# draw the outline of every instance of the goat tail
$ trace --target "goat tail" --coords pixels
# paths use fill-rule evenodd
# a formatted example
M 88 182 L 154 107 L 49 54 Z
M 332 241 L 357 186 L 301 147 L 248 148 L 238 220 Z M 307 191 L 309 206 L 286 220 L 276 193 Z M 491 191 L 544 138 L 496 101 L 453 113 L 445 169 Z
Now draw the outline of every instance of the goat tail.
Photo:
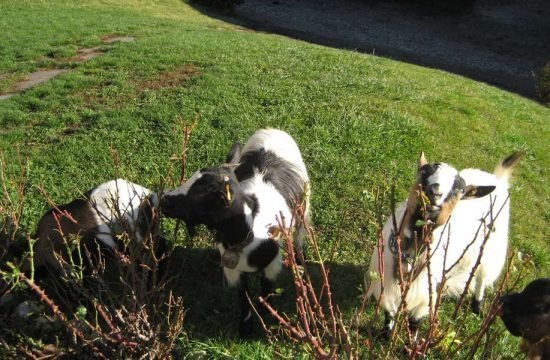
M 523 158 L 527 153 L 524 151 L 515 152 L 507 157 L 495 168 L 494 173 L 496 177 L 500 180 L 507 182 L 511 175 L 514 169 L 517 165 Z

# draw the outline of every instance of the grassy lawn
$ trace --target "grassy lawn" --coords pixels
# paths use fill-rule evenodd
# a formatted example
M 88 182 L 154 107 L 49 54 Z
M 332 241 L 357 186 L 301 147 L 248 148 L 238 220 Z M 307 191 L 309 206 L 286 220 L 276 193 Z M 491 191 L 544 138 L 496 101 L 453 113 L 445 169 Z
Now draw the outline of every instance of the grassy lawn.
M 7 92 L 17 80 L 37 69 L 60 67 L 73 69 L 49 82 L 0 103 L 0 149 L 6 158 L 8 175 L 16 176 L 18 152 L 29 159 L 29 178 L 22 223 L 30 233 L 48 206 L 36 186 L 42 186 L 56 202 L 63 203 L 104 181 L 120 176 L 154 189 L 169 175 L 177 172 L 177 163 L 170 159 L 180 148 L 179 118 L 191 122 L 199 114 L 190 142 L 188 171 L 219 163 L 235 140 L 245 141 L 257 128 L 274 127 L 288 131 L 299 143 L 312 178 L 314 223 L 322 254 L 331 265 L 336 299 L 346 314 L 358 307 L 363 272 L 379 232 L 378 214 L 389 214 L 389 185 L 395 185 L 398 200 L 404 197 L 415 176 L 417 155 L 424 150 L 429 160 L 450 162 L 457 167 L 477 167 L 491 171 L 500 160 L 515 150 L 526 150 L 528 155 L 516 172 L 512 193 L 511 247 L 532 256 L 535 266 L 529 278 L 550 275 L 550 190 L 548 172 L 550 165 L 550 109 L 532 101 L 459 76 L 368 55 L 322 47 L 277 36 L 249 31 L 205 16 L 182 1 L 95 0 L 82 3 L 71 1 L 0 1 L 0 93 Z M 279 347 L 263 340 L 241 341 L 236 338 L 237 305 L 231 290 L 221 291 L 221 272 L 210 235 L 204 231 L 191 247 L 184 248 L 184 234 L 170 238 L 183 262 L 177 289 L 185 298 L 187 310 L 187 336 L 180 344 L 184 352 L 212 358 L 270 358 L 275 350 L 297 358 L 305 355 L 289 346 Z M 107 54 L 82 64 L 71 61 L 78 48 L 101 46 Z M 100 38 L 110 35 L 128 35 L 136 38 L 133 42 L 105 45 Z M 503 354 L 515 355 L 516 342 L 507 334 L 500 345 Z M 285 311 L 293 312 L 289 298 L 279 304 Z M 287 275 L 279 285 L 288 290 L 292 286 Z M 173 223 L 166 222 L 167 233 L 172 234 Z

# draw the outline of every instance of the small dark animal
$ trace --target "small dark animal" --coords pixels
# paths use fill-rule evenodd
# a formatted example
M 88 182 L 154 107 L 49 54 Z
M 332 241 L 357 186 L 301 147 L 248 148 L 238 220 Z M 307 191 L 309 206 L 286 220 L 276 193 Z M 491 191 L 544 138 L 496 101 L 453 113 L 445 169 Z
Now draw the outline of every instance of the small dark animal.
M 533 281 L 527 285 L 523 291 L 519 293 L 512 293 L 501 297 L 501 317 L 506 327 L 512 335 L 522 337 L 522 343 L 520 347 L 528 356 L 529 360 L 541 360 L 550 359 L 550 278 L 542 278 Z

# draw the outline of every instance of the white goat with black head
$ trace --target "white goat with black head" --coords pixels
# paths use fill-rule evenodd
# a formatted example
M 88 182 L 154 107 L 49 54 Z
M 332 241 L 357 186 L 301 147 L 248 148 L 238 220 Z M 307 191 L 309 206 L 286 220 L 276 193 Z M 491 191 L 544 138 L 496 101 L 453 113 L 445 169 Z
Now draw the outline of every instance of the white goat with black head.
M 264 299 L 272 290 L 273 282 L 282 269 L 282 256 L 279 248 L 280 244 L 273 232 L 279 225 L 279 221 L 285 228 L 293 228 L 298 249 L 302 249 L 302 241 L 307 225 L 293 218 L 293 209 L 298 203 L 305 202 L 305 220 L 309 217 L 308 190 L 308 173 L 297 145 L 290 135 L 280 130 L 272 129 L 266 129 L 255 132 L 243 147 L 236 143 L 227 158 L 229 164 L 199 170 L 182 186 L 165 194 L 161 200 L 161 211 L 167 216 L 184 220 L 192 236 L 196 224 L 205 224 L 208 228 L 216 230 L 216 240 L 222 259 L 224 276 L 229 286 L 239 286 L 241 312 L 240 335 L 245 336 L 252 332 L 252 315 L 247 296 L 247 274 L 262 271 L 261 287 Z
M 390 331 L 393 326 L 393 318 L 402 305 L 406 305 L 409 317 L 409 328 L 415 334 L 421 321 L 435 304 L 439 286 L 443 286 L 442 295 L 459 296 L 468 284 L 468 290 L 473 291 L 472 310 L 479 314 L 485 288 L 492 285 L 499 276 L 506 260 L 510 206 L 508 188 L 508 181 L 513 169 L 524 153 L 516 153 L 501 161 L 493 174 L 477 169 L 465 169 L 460 172 L 446 163 L 428 163 L 423 153 L 420 158 L 416 182 L 406 202 L 400 205 L 386 223 L 382 231 L 383 253 L 380 257 L 376 249 L 372 255 L 368 277 L 372 278 L 367 294 L 379 301 L 386 314 L 386 331 Z M 401 279 L 407 284 L 404 288 Z M 480 262 L 476 268 L 479 256 Z M 380 260 L 384 261 L 382 268 Z
M 144 236 L 156 233 L 158 224 L 152 210 L 158 206 L 158 195 L 139 185 L 123 179 L 117 179 L 102 184 L 69 203 L 52 208 L 40 219 L 37 228 L 33 250 L 35 268 L 46 267 L 54 271 L 60 270 L 60 263 L 55 253 L 66 253 L 66 241 L 70 241 L 75 237 L 79 237 L 80 243 L 86 246 L 92 253 L 98 246 L 104 249 L 118 249 L 117 236 L 126 230 L 132 238 L 139 242 L 143 241 Z M 165 241 L 160 235 L 156 245 L 159 252 L 164 251 Z M 26 272 L 30 270 L 30 259 L 23 263 L 22 269 Z

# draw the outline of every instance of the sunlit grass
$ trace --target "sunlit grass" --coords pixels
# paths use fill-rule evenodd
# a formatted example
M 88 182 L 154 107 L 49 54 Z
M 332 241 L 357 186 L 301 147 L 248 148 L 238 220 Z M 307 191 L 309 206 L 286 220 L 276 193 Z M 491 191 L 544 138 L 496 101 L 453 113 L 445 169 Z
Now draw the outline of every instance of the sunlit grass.
M 178 118 L 193 119 L 200 114 L 191 138 L 188 167 L 190 171 L 221 162 L 234 140 L 244 140 L 260 127 L 277 127 L 288 131 L 299 143 L 312 179 L 314 224 L 323 255 L 330 259 L 338 285 L 336 297 L 351 311 L 360 289 L 363 268 L 375 243 L 378 223 L 375 214 L 389 212 L 389 187 L 394 184 L 399 198 L 403 197 L 413 180 L 417 157 L 422 149 L 432 161 L 446 161 L 458 167 L 479 167 L 491 171 L 500 160 L 515 150 L 527 150 L 528 156 L 519 167 L 512 188 L 512 247 L 533 256 L 536 266 L 532 276 L 547 276 L 550 271 L 549 235 L 550 197 L 548 182 L 550 123 L 550 110 L 530 100 L 452 74 L 367 55 L 312 45 L 278 36 L 247 31 L 206 16 L 181 1 L 49 1 L 1 2 L 0 73 L 0 91 L 7 91 L 19 77 L 45 66 L 68 66 L 74 70 L 0 104 L 0 148 L 10 161 L 9 168 L 14 169 L 17 150 L 30 159 L 30 178 L 23 219 L 29 233 L 48 206 L 34 186 L 39 184 L 60 204 L 117 175 L 155 189 L 173 165 L 169 158 L 179 153 Z M 216 262 L 199 259 L 190 263 L 203 267 L 212 283 L 205 287 L 204 314 L 190 305 L 188 331 L 192 342 L 185 344 L 214 357 L 234 356 L 269 357 L 273 349 L 265 342 L 239 343 L 235 338 L 237 304 L 231 291 L 220 292 L 222 274 Z M 77 65 L 66 61 L 78 48 L 101 45 L 102 35 L 134 35 L 135 42 L 112 44 L 104 56 Z M 191 67 L 197 70 L 174 86 L 144 86 L 168 73 Z M 193 268 L 179 279 L 183 283 L 205 280 Z M 200 249 L 213 247 L 209 237 L 205 233 L 194 245 Z M 218 311 L 219 328 L 208 321 Z M 116 167 L 113 153 L 118 153 L 119 161 Z M 384 194 L 383 200 L 375 201 L 379 192 Z M 43 60 L 49 53 L 55 60 Z M 282 281 L 283 286 L 292 287 L 288 281 Z M 182 239 L 171 238 L 178 245 Z

